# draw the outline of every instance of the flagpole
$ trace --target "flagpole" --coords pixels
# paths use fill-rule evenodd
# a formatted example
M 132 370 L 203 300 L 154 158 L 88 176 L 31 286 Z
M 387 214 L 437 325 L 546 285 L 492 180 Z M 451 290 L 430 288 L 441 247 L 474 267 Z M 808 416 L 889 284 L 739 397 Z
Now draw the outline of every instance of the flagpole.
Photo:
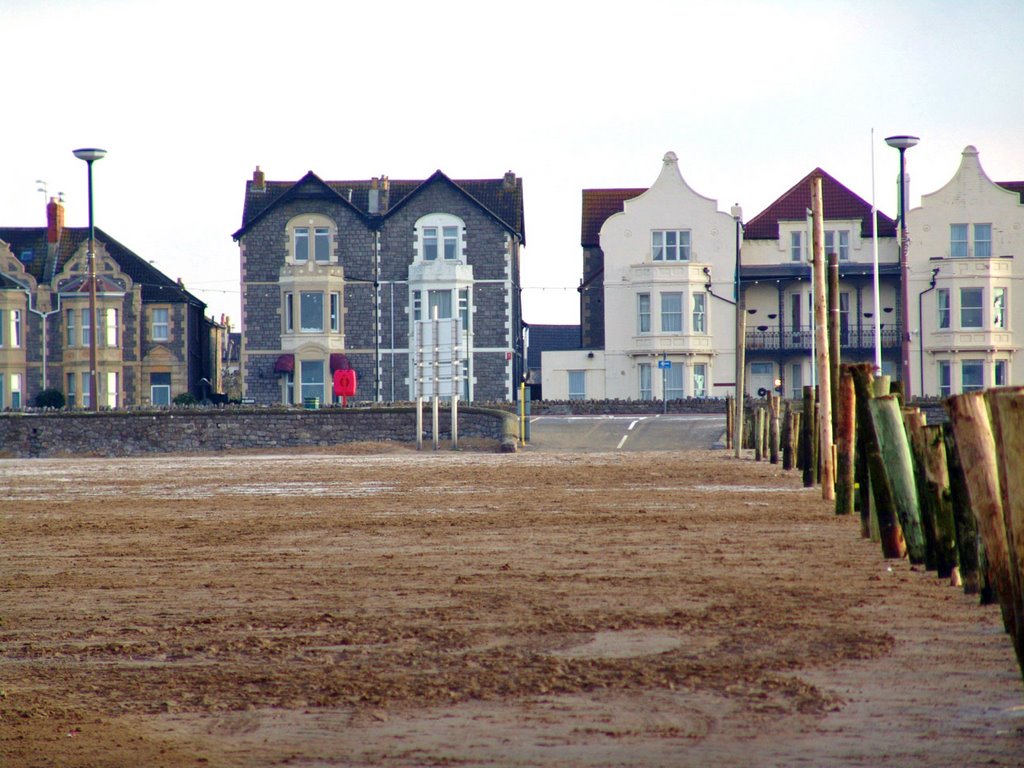
M 875 198 L 875 171 L 874 148 L 874 129 L 871 128 L 871 160 L 872 208 L 873 228 L 872 237 L 873 259 L 874 336 L 875 352 L 875 376 L 880 375 L 882 370 L 881 351 L 880 298 L 879 275 L 878 228 L 878 216 Z

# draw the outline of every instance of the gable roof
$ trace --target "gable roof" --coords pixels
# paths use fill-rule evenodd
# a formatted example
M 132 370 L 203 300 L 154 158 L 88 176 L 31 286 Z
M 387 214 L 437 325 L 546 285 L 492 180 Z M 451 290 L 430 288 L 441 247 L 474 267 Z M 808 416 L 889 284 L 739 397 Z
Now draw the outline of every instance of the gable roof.
M 525 244 L 522 179 L 511 174 L 514 181 L 510 188 L 505 178 L 454 180 L 438 170 L 425 180 L 389 180 L 388 207 L 383 215 L 370 213 L 369 200 L 373 180 L 325 181 L 310 171 L 297 182 L 265 181 L 262 189 L 255 188 L 252 180 L 247 181 L 241 228 L 231 235 L 236 241 L 254 224 L 281 204 L 293 199 L 329 199 L 349 207 L 367 221 L 377 216 L 386 219 L 400 209 L 420 191 L 434 183 L 446 183 L 511 232 L 520 236 L 521 241 Z
M 581 348 L 581 325 L 550 325 L 528 324 L 529 332 L 529 344 L 527 352 L 527 367 L 534 369 L 541 368 L 541 357 L 543 351 L 556 351 L 575 350 Z
M 873 227 L 871 205 L 836 180 L 821 168 L 816 168 L 765 209 L 745 224 L 743 235 L 745 240 L 767 239 L 772 240 L 779 239 L 779 221 L 805 221 L 811 205 L 810 179 L 816 175 L 822 176 L 823 213 L 826 220 L 847 219 L 859 219 L 861 223 L 861 237 L 872 237 Z M 896 237 L 896 221 L 878 211 L 878 233 L 880 237 Z
M 51 259 L 48 254 L 47 227 L 0 227 L 0 240 L 8 244 L 14 254 L 25 265 L 26 271 L 34 277 L 38 284 L 48 283 L 63 270 L 67 262 L 88 238 L 88 227 L 63 227 Z M 103 245 L 120 270 L 130 277 L 134 284 L 141 286 L 143 302 L 188 303 L 205 307 L 204 303 L 152 265 L 97 227 L 95 231 L 96 240 Z M 27 261 L 21 255 L 32 251 L 32 259 Z
M 615 188 L 611 189 L 583 189 L 582 194 L 581 245 L 583 248 L 599 246 L 599 234 L 604 222 L 612 215 L 623 211 L 625 201 L 637 197 L 647 191 L 647 188 Z

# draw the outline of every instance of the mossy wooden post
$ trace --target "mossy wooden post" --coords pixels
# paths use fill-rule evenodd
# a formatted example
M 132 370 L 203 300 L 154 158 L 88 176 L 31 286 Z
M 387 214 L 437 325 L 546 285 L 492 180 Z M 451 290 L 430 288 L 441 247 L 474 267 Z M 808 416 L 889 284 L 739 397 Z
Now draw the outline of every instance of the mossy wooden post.
M 882 551 L 886 558 L 897 559 L 906 556 L 906 545 L 900 523 L 897 516 L 895 503 L 870 405 L 872 383 L 871 364 L 856 364 L 851 368 L 854 378 L 858 419 L 858 431 L 863 433 L 875 518 L 877 522 Z
M 971 505 L 977 520 L 979 532 L 983 540 L 988 566 L 987 571 L 999 600 L 1005 628 L 1012 634 L 1016 631 L 1016 616 L 1018 608 L 1014 601 L 1014 591 L 1010 573 L 1008 545 L 1004 520 L 994 437 L 984 396 L 978 391 L 951 397 L 945 401 L 965 475 Z M 1022 661 L 1016 637 L 1013 644 L 1018 653 L 1018 661 Z
M 976 520 L 970 506 L 969 496 L 964 473 L 956 446 L 951 423 L 947 422 L 942 427 L 951 499 L 952 512 L 954 520 L 957 552 L 963 589 L 966 594 L 981 594 L 981 571 L 979 567 L 979 542 Z
M 780 442 L 780 416 L 781 398 L 775 394 L 769 395 L 769 418 L 768 443 L 770 464 L 779 464 Z
M 991 416 L 994 434 L 1004 523 L 1007 538 L 1009 575 L 1013 593 L 1016 625 L 1013 633 L 1019 665 L 1024 676 L 1024 388 L 1002 388 L 986 391 L 986 398 Z
M 783 403 L 783 412 L 781 420 L 781 428 L 780 437 L 782 456 L 782 464 L 784 470 L 791 470 L 793 465 L 792 424 L 792 412 L 790 403 L 788 400 Z
M 755 461 L 762 461 L 763 457 L 763 431 L 765 414 L 764 408 L 759 406 L 756 410 L 756 415 L 754 431 L 755 443 L 754 441 Z
M 925 481 L 933 508 L 936 536 L 936 566 L 939 578 L 949 578 L 959 566 L 959 560 L 956 541 L 956 530 L 953 512 L 943 427 L 937 424 L 924 426 L 925 467 Z
M 804 487 L 814 487 L 817 468 L 817 457 L 815 451 L 815 387 L 808 385 L 803 387 L 803 407 L 801 443 L 801 466 L 803 483 Z
M 937 570 L 937 541 L 934 509 L 925 478 L 925 467 L 926 459 L 924 441 L 924 431 L 927 418 L 916 408 L 902 408 L 903 422 L 911 452 L 913 476 L 917 492 L 919 513 L 924 541 L 924 564 L 928 570 Z
M 908 440 L 903 424 L 898 396 L 888 395 L 871 399 L 869 405 L 891 489 L 896 513 L 903 532 L 908 555 L 912 564 L 923 564 L 925 560 L 925 544 L 911 454 Z
M 769 453 L 770 412 L 770 407 L 767 405 L 761 409 L 762 411 L 761 440 L 761 445 L 762 459 L 767 458 Z
M 837 430 L 836 434 L 837 452 L 836 495 L 835 510 L 836 514 L 852 514 L 854 510 L 855 484 L 855 394 L 852 376 L 847 365 L 842 365 L 837 390 Z
M 731 450 L 733 446 L 734 432 L 734 406 L 735 400 L 732 395 L 726 395 L 726 449 Z
M 802 448 L 801 439 L 801 412 L 791 408 L 789 419 L 789 442 L 790 462 L 789 469 L 801 469 L 801 452 Z

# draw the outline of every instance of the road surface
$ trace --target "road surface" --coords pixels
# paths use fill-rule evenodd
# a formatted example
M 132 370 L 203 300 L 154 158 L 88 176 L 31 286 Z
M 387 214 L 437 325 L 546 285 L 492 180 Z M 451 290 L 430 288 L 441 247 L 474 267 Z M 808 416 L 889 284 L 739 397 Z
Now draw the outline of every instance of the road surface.
M 549 415 L 537 416 L 530 419 L 530 447 L 540 450 L 607 451 L 644 451 L 710 449 L 723 438 L 725 430 L 725 414 L 656 414 L 658 415 L 591 416 Z

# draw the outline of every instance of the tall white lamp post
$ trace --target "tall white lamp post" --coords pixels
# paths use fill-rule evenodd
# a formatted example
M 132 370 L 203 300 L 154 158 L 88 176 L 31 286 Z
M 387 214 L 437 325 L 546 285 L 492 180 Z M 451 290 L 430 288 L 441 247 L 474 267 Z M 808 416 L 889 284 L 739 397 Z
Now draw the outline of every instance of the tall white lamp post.
M 906 177 L 905 154 L 906 150 L 918 144 L 920 137 L 905 135 L 886 136 L 885 142 L 891 147 L 898 149 L 900 158 L 899 193 L 900 253 L 901 294 L 900 322 L 901 326 L 901 379 L 903 383 L 904 401 L 909 403 L 911 395 L 910 356 L 908 243 L 905 215 L 906 201 Z

